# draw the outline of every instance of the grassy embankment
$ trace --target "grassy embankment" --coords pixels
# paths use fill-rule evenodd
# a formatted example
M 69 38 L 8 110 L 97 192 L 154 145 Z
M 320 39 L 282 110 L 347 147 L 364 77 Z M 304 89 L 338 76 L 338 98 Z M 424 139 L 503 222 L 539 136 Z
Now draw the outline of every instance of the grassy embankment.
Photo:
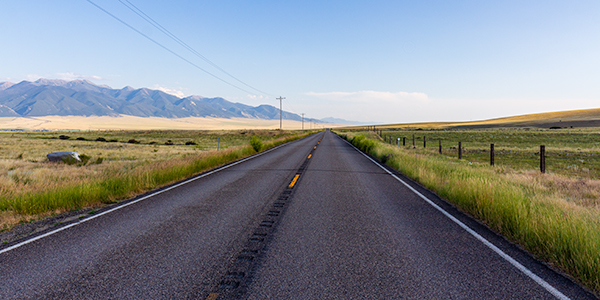
M 412 149 L 412 139 L 410 148 L 386 144 L 372 132 L 352 133 L 341 133 L 356 146 L 417 181 L 451 202 L 464 211 L 482 220 L 489 226 L 534 254 L 572 275 L 597 293 L 600 292 L 600 215 L 600 181 L 592 179 L 574 179 L 564 175 L 554 174 L 542 174 L 534 170 L 516 170 L 506 166 L 491 167 L 486 163 L 480 163 L 439 154 L 432 149 L 428 150 L 422 148 Z
M 210 132 L 188 131 L 155 131 L 133 132 L 122 131 L 39 133 L 0 133 L 0 228 L 7 228 L 19 222 L 37 219 L 44 216 L 87 207 L 95 207 L 114 202 L 181 180 L 207 170 L 242 158 L 273 147 L 306 136 L 300 132 L 286 131 L 273 131 L 242 131 Z M 71 165 L 47 162 L 45 154 L 56 151 L 76 151 L 88 157 L 87 163 Z M 254 147 L 249 143 L 253 136 L 262 141 Z M 220 137 L 220 151 L 215 150 Z

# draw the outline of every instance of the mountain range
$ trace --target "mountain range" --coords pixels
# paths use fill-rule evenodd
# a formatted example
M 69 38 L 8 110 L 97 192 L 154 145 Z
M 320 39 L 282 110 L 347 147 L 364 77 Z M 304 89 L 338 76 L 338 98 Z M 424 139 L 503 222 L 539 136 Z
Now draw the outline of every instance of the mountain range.
M 128 86 L 121 89 L 113 89 L 108 86 L 95 84 L 85 80 L 66 81 L 62 80 L 40 79 L 34 82 L 24 81 L 18 83 L 0 82 L 0 117 L 29 117 L 54 115 L 59 116 L 109 116 L 128 115 L 142 117 L 182 118 L 189 117 L 240 118 L 250 118 L 271 120 L 279 118 L 279 109 L 270 105 L 261 105 L 254 107 L 240 103 L 234 103 L 219 97 L 213 98 L 207 98 L 199 96 L 192 96 L 180 98 L 161 91 L 144 88 L 136 89 Z M 283 119 L 301 121 L 302 117 L 296 114 L 283 111 Z M 312 119 L 304 119 L 308 122 L 326 122 L 320 120 Z

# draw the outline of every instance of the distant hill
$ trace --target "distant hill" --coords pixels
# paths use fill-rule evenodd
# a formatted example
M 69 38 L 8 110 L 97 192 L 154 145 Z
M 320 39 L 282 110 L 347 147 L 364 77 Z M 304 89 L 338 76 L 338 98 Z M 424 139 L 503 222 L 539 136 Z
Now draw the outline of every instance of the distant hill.
M 378 128 L 472 128 L 487 128 L 510 127 L 528 127 L 547 128 L 596 127 L 600 127 L 600 108 L 591 109 L 564 111 L 543 113 L 531 114 L 485 120 L 468 122 L 432 122 L 377 125 Z
M 556 128 L 585 127 L 600 127 L 600 109 L 586 109 L 584 110 L 579 110 L 552 112 L 507 117 L 481 121 L 470 122 L 457 125 L 457 127 L 481 128 L 500 127 L 531 127 L 548 128 L 552 127 Z
M 66 81 L 62 80 L 40 79 L 34 82 L 24 81 L 16 84 L 7 82 L 0 83 L 0 117 L 80 116 L 110 116 L 127 115 L 141 117 L 181 118 L 188 117 L 239 118 L 251 118 L 268 120 L 279 119 L 279 109 L 270 105 L 262 105 L 254 107 L 239 103 L 233 103 L 221 98 L 206 98 L 199 96 L 193 96 L 181 98 L 159 91 L 145 88 L 137 89 L 126 87 L 122 89 L 113 89 L 107 86 L 100 86 L 85 80 Z M 301 121 L 300 115 L 283 111 L 283 119 Z M 307 119 L 306 121 L 322 122 L 318 120 Z
M 328 117 L 329 118 L 325 118 L 319 119 L 322 121 L 328 123 L 340 124 L 351 125 L 364 125 L 368 124 L 368 123 L 352 121 L 347 120 L 338 118 Z

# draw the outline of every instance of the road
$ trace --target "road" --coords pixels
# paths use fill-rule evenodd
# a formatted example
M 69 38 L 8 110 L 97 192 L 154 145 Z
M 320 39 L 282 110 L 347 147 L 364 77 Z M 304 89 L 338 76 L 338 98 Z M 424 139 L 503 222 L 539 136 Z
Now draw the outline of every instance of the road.
M 0 299 L 394 299 L 597 299 L 567 278 L 553 271 L 504 239 L 405 177 L 379 166 L 333 133 L 324 131 L 221 169 L 104 210 L 101 214 L 31 240 L 0 247 Z

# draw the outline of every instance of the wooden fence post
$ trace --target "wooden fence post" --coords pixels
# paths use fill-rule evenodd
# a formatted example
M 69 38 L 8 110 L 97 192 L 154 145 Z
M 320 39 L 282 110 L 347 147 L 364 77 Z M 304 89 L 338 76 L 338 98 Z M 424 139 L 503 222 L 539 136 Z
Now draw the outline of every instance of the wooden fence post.
M 541 173 L 545 173 L 546 166 L 545 161 L 545 147 L 546 146 L 542 145 L 540 147 L 540 167 Z
M 461 142 L 459 142 L 458 145 L 458 159 L 462 159 L 462 149 Z
M 405 146 L 405 143 L 406 137 L 403 137 L 403 146 Z
M 423 137 L 424 148 L 426 148 L 426 136 Z
M 413 133 L 412 140 L 413 144 L 413 148 L 415 148 L 415 136 Z
M 491 144 L 490 147 L 490 162 L 491 166 L 494 166 L 495 162 L 494 159 L 495 159 L 494 155 L 495 157 L 494 148 L 494 144 Z
M 439 154 L 442 154 L 442 148 L 441 139 L 439 139 Z

